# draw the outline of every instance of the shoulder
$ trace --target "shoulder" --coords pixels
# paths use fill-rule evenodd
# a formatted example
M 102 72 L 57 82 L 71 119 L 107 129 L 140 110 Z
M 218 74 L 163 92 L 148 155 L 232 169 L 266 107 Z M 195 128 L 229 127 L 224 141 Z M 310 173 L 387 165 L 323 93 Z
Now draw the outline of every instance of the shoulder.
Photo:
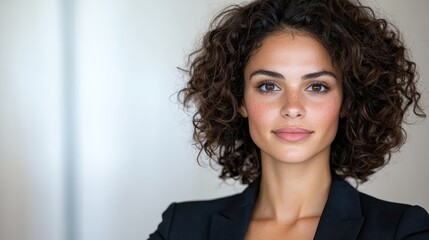
M 203 239 L 209 230 L 211 218 L 213 214 L 231 206 L 236 204 L 241 194 L 234 195 L 211 200 L 193 201 L 173 203 L 166 209 L 162 215 L 162 221 L 159 225 L 157 230 L 148 238 L 151 240 L 166 239 L 170 239 L 174 233 L 174 239 L 189 239 L 188 232 L 184 229 L 195 229 L 192 233 L 192 239 Z
M 218 212 L 225 208 L 230 207 L 236 203 L 241 194 L 238 194 L 230 196 L 224 197 L 211 200 L 191 201 L 175 203 L 171 204 L 169 208 L 174 208 L 170 210 L 175 212 L 175 218 L 186 218 L 188 221 L 194 219 L 197 221 L 200 221 L 205 218 L 216 212 Z
M 209 211 L 213 210 L 217 210 L 228 206 L 231 202 L 234 202 L 243 194 L 241 193 L 233 195 L 219 198 L 209 200 L 189 201 L 176 203 L 176 206 L 181 209 L 185 210 L 189 208 L 196 209 L 205 209 Z
M 234 195 L 211 200 L 183 202 L 171 204 L 162 215 L 162 221 L 159 225 L 157 230 L 149 237 L 150 240 L 171 239 L 184 239 L 188 240 L 193 239 L 207 239 L 209 234 L 213 234 L 217 237 L 219 229 L 228 228 L 233 233 L 240 234 L 240 229 L 243 228 L 247 220 L 250 219 L 251 213 L 256 196 L 259 189 L 259 182 L 251 183 L 242 193 Z M 231 218 L 235 219 L 235 225 L 230 225 Z
M 382 236 L 386 236 L 394 233 L 394 239 L 429 239 L 429 216 L 423 207 L 386 201 L 370 196 L 364 193 L 359 192 L 362 214 L 365 219 L 365 226 L 363 230 L 370 231 L 376 228 L 376 231 Z

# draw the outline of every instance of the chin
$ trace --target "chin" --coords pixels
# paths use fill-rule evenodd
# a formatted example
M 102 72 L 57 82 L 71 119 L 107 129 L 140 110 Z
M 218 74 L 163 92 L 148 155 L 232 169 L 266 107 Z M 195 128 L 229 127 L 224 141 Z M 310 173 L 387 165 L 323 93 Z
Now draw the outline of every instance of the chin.
M 298 163 L 296 164 L 305 162 L 309 160 L 309 156 L 299 151 L 288 151 L 287 153 L 283 153 L 274 155 L 271 155 L 271 159 L 279 161 L 284 163 L 288 163 L 292 164 L 296 163 Z

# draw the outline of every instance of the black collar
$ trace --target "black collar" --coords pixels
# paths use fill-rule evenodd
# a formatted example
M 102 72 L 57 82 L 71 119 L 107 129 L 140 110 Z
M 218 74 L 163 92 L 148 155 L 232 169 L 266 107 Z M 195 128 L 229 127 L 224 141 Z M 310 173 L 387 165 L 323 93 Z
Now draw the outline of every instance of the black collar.
M 356 239 L 362 226 L 364 219 L 362 215 L 359 196 L 359 192 L 347 182 L 343 180 L 333 179 L 330 189 L 329 195 L 316 231 L 315 240 L 334 239 Z M 231 204 L 219 212 L 213 213 L 210 232 L 210 240 L 227 239 L 235 240 L 244 238 L 246 232 L 251 219 L 254 206 L 259 190 L 259 179 L 248 187 L 244 192 L 233 198 Z

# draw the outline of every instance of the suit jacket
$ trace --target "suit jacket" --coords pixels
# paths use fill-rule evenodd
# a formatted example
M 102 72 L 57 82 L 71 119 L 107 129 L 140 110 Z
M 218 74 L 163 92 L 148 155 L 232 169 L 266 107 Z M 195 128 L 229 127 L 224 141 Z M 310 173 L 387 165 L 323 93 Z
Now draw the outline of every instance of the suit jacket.
M 320 240 L 353 239 L 374 239 L 378 240 L 389 239 L 400 239 L 429 240 L 429 214 L 421 207 L 383 201 L 359 192 L 346 181 L 333 179 L 327 202 L 321 216 L 314 239 Z M 154 233 L 149 236 L 149 240 L 230 240 L 236 240 L 243 239 L 252 216 L 252 212 L 259 189 L 259 181 L 256 181 L 240 194 L 228 197 L 207 201 L 197 201 L 171 204 L 163 214 L 163 219 Z

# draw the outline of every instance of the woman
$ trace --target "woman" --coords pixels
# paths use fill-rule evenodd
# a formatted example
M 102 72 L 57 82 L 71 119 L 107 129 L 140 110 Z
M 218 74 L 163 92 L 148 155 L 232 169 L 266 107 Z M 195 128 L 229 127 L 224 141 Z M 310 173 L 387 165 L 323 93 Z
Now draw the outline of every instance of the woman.
M 242 193 L 234 196 L 208 201 L 174 203 L 163 213 L 163 221 L 149 239 L 413 239 L 429 239 L 429 215 L 420 207 L 383 201 L 359 192 L 343 179 L 351 178 L 363 183 L 372 174 L 389 161 L 391 153 L 403 144 L 405 136 L 402 126 L 405 112 L 409 109 L 419 117 L 425 116 L 419 104 L 420 95 L 416 88 L 415 63 L 410 60 L 397 30 L 385 20 L 376 18 L 371 9 L 354 0 L 257 0 L 244 5 L 227 8 L 215 18 L 210 31 L 205 36 L 201 48 L 191 55 L 190 82 L 181 92 L 185 106 L 194 103 L 198 109 L 194 119 L 194 138 L 201 151 L 222 166 L 221 179 L 234 178 L 251 185 Z

